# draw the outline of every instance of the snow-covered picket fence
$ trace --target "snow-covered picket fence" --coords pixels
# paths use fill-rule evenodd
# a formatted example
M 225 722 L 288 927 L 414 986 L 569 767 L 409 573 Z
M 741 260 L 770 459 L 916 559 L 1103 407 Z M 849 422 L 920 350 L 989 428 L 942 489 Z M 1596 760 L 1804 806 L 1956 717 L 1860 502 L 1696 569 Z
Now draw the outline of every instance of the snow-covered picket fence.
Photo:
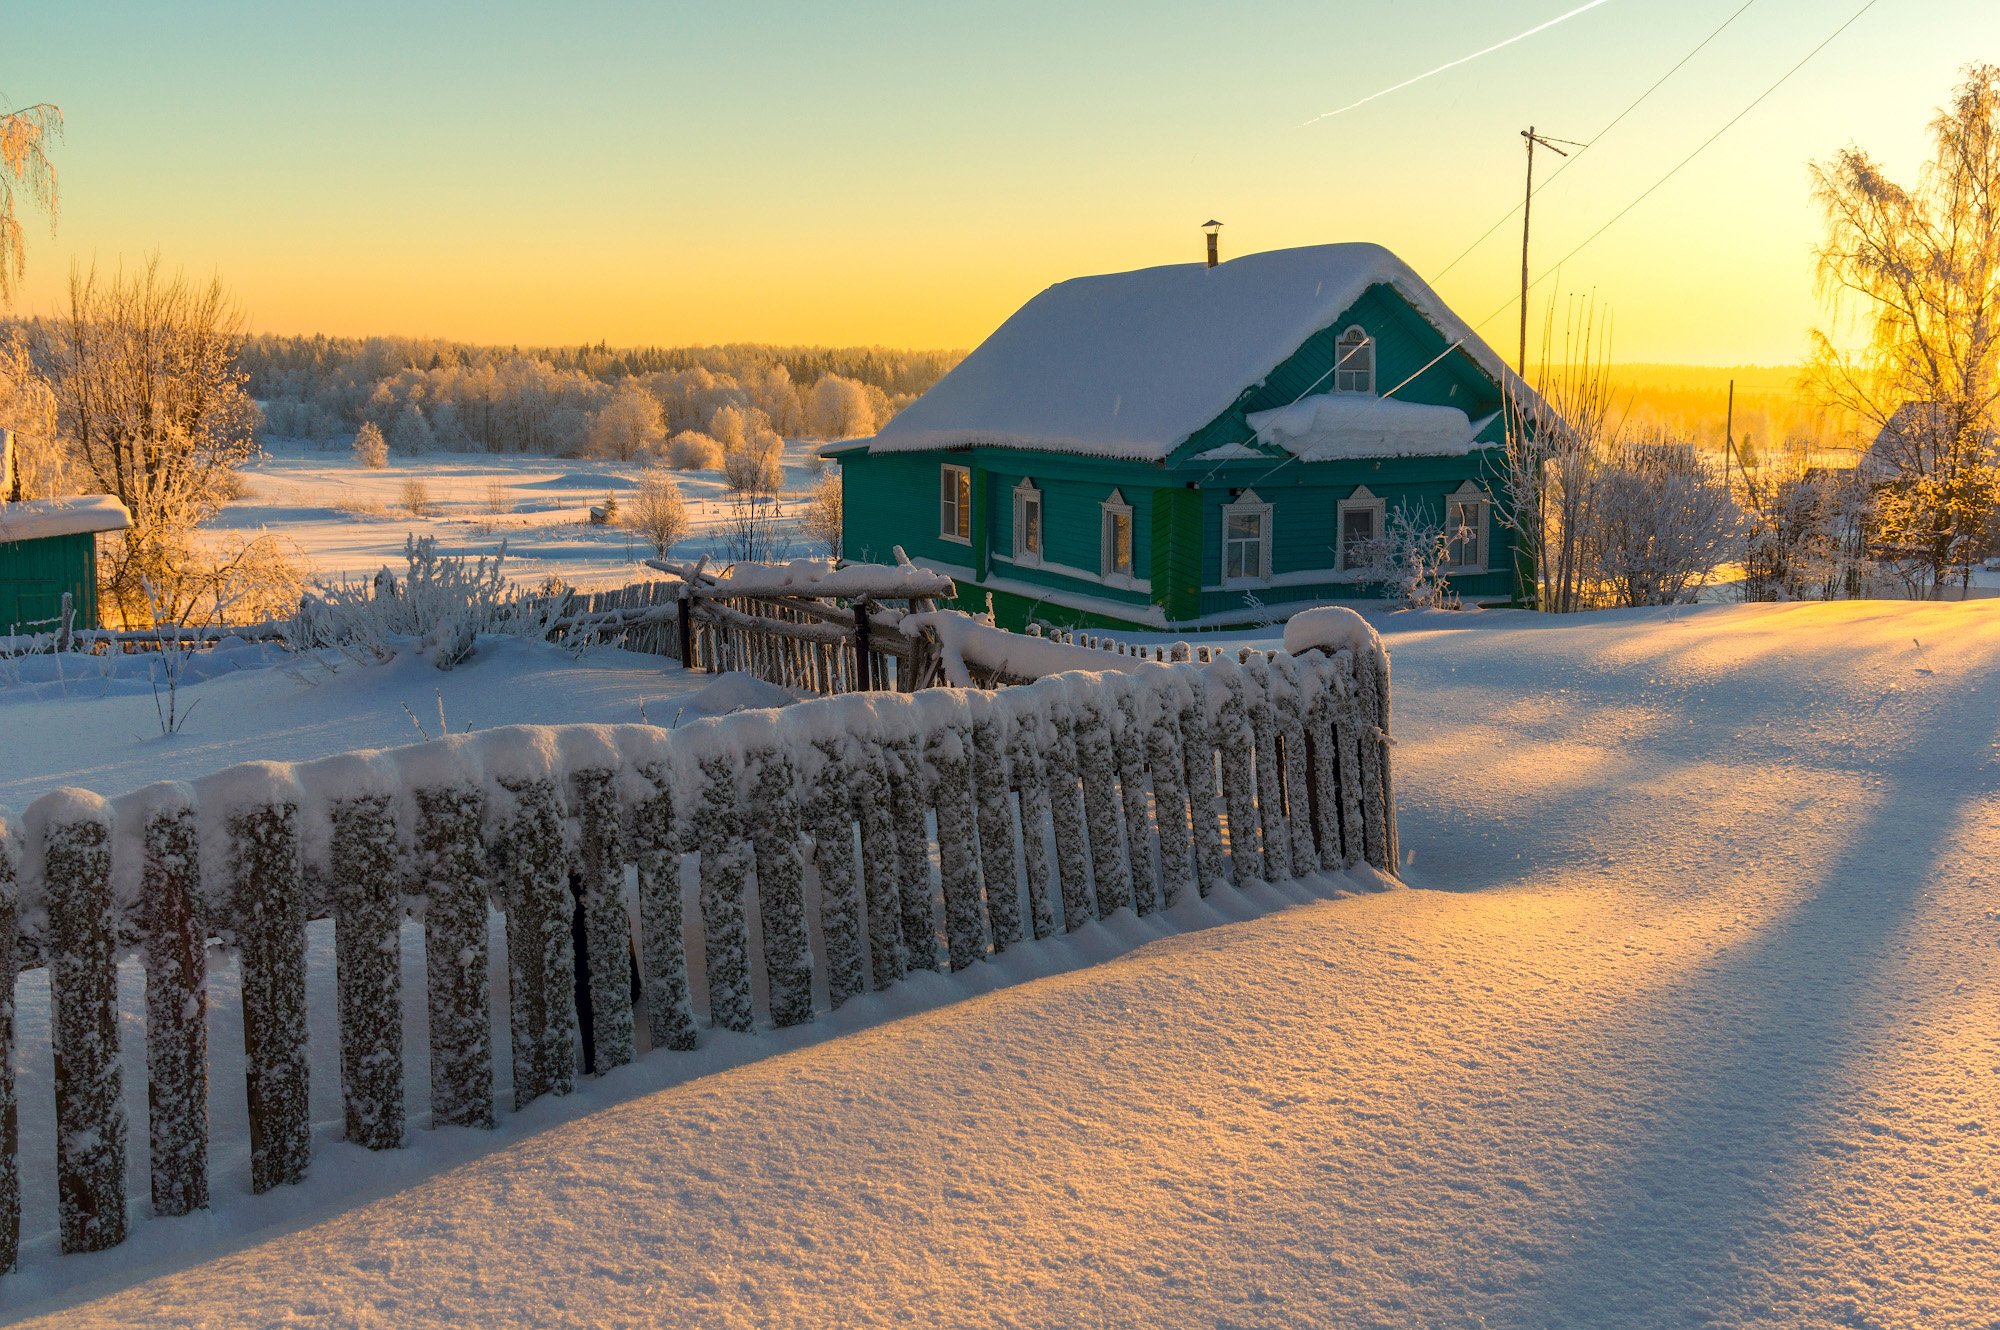
M 401 923 L 421 920 L 432 1125 L 492 1127 L 500 1115 L 653 1051 L 694 1048 L 703 1030 L 797 1025 L 918 970 L 961 971 L 1010 948 L 1126 910 L 1145 915 L 1227 887 L 1395 860 L 1388 749 L 1387 662 L 1372 634 L 1339 624 L 1293 654 L 1161 664 L 1045 641 L 1014 669 L 1118 660 L 1124 668 L 1064 672 L 1008 688 L 855 693 L 683 725 L 510 727 L 300 764 L 247 763 L 192 784 L 160 783 L 113 802 L 82 790 L 59 790 L 0 820 L 0 1270 L 17 1263 L 22 1205 L 14 1107 L 14 979 L 20 967 L 47 966 L 52 992 L 61 1249 L 97 1251 L 124 1241 L 130 1161 L 149 1159 L 154 1213 L 175 1216 L 209 1205 L 210 938 L 239 954 L 251 1186 L 258 1193 L 302 1180 L 312 1160 L 306 924 L 330 918 L 335 935 L 338 1058 L 347 1139 L 371 1149 L 399 1148 L 416 1125 L 405 1112 Z M 149 1144 L 132 1148 L 119 1070 L 116 966 L 123 957 L 144 967 Z M 496 1046 L 511 1054 L 513 1101 L 499 1104 Z M 498 1037 L 488 1003 L 496 988 L 507 995 Z

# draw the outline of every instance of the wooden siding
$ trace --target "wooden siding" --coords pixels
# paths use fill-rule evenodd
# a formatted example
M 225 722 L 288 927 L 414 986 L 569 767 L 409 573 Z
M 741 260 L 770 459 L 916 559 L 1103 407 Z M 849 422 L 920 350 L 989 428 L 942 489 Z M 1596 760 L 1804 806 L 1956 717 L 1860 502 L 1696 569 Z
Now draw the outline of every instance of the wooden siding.
M 0 543 L 0 635 L 17 631 L 41 631 L 56 627 L 61 614 L 61 598 L 66 591 L 71 595 L 77 629 L 98 627 L 95 561 L 95 534 L 79 533 L 64 536 Z

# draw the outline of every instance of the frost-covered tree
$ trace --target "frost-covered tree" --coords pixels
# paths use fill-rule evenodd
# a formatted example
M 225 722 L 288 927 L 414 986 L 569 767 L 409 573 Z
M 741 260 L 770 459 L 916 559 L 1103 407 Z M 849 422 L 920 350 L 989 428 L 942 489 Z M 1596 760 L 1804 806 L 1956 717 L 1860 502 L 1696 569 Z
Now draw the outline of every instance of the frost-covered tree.
M 371 421 L 363 423 L 357 431 L 353 445 L 353 455 L 357 465 L 368 469 L 381 469 L 387 466 L 389 448 L 380 428 Z
M 1604 587 L 1613 603 L 1628 606 L 1677 604 L 1690 601 L 1739 550 L 1740 516 L 1726 484 L 1689 442 L 1630 442 L 1599 459 L 1593 519 L 1587 538 L 1593 580 Z
M 58 431 L 56 399 L 49 384 L 33 364 L 26 338 L 18 328 L 0 335 L 0 426 L 13 432 L 12 468 L 0 477 L 0 502 L 69 494 L 72 468 L 68 451 Z
M 1865 349 L 1849 353 L 1826 331 L 1817 332 L 1809 376 L 1829 403 L 1850 412 L 1878 435 L 1877 460 L 1886 472 L 1876 539 L 1882 557 L 1900 566 L 1918 594 L 1934 594 L 1975 545 L 2000 493 L 2000 176 L 2000 65 L 1973 66 L 1930 125 L 1931 156 L 1910 188 L 1897 183 L 1866 151 L 1853 145 L 1814 167 L 1814 196 L 1825 214 L 1826 238 L 1818 251 L 1818 284 L 1836 318 L 1855 314 L 1868 332 Z
M 808 437 L 819 439 L 845 439 L 873 433 L 877 425 L 874 404 L 869 397 L 867 385 L 837 374 L 829 374 L 821 378 L 813 385 L 805 407 L 805 429 Z
M 809 493 L 799 517 L 801 531 L 808 539 L 824 545 L 830 557 L 837 560 L 843 556 L 843 513 L 842 480 L 838 473 L 830 473 L 821 476 Z
M 636 379 L 626 379 L 618 385 L 608 403 L 591 418 L 586 441 L 586 451 L 590 456 L 628 460 L 655 453 L 666 438 L 664 418 L 658 399 Z
M 657 557 L 664 559 L 673 545 L 687 534 L 689 524 L 686 506 L 678 485 L 670 474 L 662 471 L 649 471 L 642 479 L 629 507 L 628 524 L 652 545 Z
M 233 491 L 232 472 L 255 452 L 255 415 L 236 356 L 241 321 L 217 280 L 198 287 L 180 275 L 164 276 L 155 257 L 135 272 L 103 278 L 94 267 L 72 272 L 66 308 L 39 328 L 39 355 L 56 397 L 58 428 L 90 487 L 117 496 L 132 515 L 132 528 L 107 545 L 109 556 L 100 566 L 107 610 L 129 622 L 152 623 L 163 615 L 178 624 L 198 599 L 191 580 L 214 562 L 192 537 L 196 527 L 217 511 Z
M 435 435 L 421 408 L 413 401 L 406 404 L 387 433 L 387 443 L 398 454 L 411 455 L 426 453 L 434 447 Z
M 0 113 L 0 304 L 10 303 L 15 289 L 25 270 L 25 233 L 18 214 L 16 191 L 21 191 L 47 211 L 53 228 L 58 200 L 56 171 L 47 154 L 48 145 L 62 134 L 63 112 L 53 104 L 43 103 Z
M 1459 609 L 1459 597 L 1451 590 L 1446 570 L 1450 563 L 1451 534 L 1425 508 L 1401 502 L 1387 517 L 1382 535 L 1355 551 L 1367 579 L 1384 588 L 1396 599 L 1410 608 Z
M 723 437 L 722 467 L 725 484 L 732 490 L 742 493 L 769 492 L 782 487 L 782 440 L 763 418 L 761 412 L 753 412 L 747 425 L 741 428 L 734 443 Z

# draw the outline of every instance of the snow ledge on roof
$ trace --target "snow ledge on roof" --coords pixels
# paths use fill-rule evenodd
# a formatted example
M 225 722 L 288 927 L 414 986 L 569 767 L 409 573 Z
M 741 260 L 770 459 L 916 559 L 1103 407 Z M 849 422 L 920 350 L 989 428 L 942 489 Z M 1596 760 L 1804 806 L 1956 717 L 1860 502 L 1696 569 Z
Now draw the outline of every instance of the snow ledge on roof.
M 132 526 L 129 512 L 117 498 L 109 495 L 93 495 L 66 499 L 27 500 L 0 504 L 0 544 L 78 534 L 123 530 Z
M 1281 407 L 1249 414 L 1246 419 L 1260 442 L 1280 447 L 1306 462 L 1378 457 L 1465 455 L 1476 446 L 1474 426 L 1465 413 L 1455 407 L 1430 405 L 1368 395 L 1335 393 L 1308 396 Z

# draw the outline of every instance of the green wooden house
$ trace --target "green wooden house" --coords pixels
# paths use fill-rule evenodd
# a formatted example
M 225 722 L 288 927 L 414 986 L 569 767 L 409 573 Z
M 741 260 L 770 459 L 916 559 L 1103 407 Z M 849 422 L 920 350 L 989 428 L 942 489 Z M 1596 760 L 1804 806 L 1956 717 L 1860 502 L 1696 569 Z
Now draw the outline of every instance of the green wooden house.
M 1312 605 L 1382 596 L 1381 544 L 1399 509 L 1449 533 L 1450 582 L 1468 602 L 1512 599 L 1519 579 L 1509 530 L 1497 509 L 1509 394 L 1528 390 L 1402 261 L 1375 244 L 1338 244 L 1262 253 L 1215 265 L 1178 265 L 1064 281 L 1031 300 L 934 387 L 872 437 L 827 446 L 844 477 L 844 551 L 851 559 L 888 560 L 894 548 L 959 580 L 963 608 L 983 608 L 989 593 L 1001 624 L 1044 621 L 1182 630 L 1269 620 Z
M 96 545 L 98 533 L 126 529 L 131 519 L 122 504 L 107 495 L 67 499 L 0 502 L 0 636 L 55 631 L 63 627 L 63 596 L 68 594 L 74 617 L 70 626 L 77 629 L 99 627 Z

